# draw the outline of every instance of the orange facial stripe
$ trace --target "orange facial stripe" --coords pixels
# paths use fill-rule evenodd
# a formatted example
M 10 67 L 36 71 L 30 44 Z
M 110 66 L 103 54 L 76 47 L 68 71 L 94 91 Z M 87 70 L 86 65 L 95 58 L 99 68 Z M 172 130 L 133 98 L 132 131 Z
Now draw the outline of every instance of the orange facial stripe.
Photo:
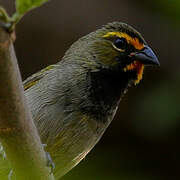
M 140 81 L 142 78 L 144 69 L 144 65 L 138 61 L 134 61 L 134 62 L 126 66 L 123 70 L 126 72 L 126 71 L 135 70 L 137 71 L 137 78 L 134 82 L 135 85 L 137 85 Z
M 103 37 L 107 38 L 112 36 L 116 36 L 121 38 L 122 37 L 126 39 L 128 43 L 132 45 L 138 50 L 140 50 L 144 48 L 144 44 L 141 43 L 138 38 L 134 38 L 125 33 L 119 32 L 108 32 L 107 34 L 103 36 Z

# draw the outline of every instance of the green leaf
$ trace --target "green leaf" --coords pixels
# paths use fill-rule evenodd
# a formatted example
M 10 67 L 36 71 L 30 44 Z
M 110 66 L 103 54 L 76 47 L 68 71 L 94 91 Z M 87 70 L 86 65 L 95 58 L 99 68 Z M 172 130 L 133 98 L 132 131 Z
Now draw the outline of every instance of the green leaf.
M 16 11 L 17 11 L 16 13 L 22 16 L 29 11 L 35 8 L 40 6 L 49 0 L 16 0 Z

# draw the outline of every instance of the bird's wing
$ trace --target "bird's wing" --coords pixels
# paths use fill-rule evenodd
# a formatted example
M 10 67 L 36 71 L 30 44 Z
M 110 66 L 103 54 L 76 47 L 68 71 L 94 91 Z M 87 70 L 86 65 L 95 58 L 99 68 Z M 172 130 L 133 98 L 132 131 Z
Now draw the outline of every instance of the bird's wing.
M 46 75 L 49 71 L 50 70 L 54 68 L 54 66 L 57 66 L 55 65 L 51 65 L 49 66 L 48 66 L 40 71 L 27 78 L 24 82 L 23 80 L 24 90 L 30 89 L 29 88 L 31 87 L 37 83 L 40 79 Z

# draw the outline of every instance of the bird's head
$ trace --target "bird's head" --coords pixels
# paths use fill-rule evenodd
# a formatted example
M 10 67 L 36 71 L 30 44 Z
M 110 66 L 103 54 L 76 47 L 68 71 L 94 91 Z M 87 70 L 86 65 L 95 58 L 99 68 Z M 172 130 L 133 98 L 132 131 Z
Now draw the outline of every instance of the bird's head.
M 126 24 L 117 22 L 113 22 L 115 23 L 110 23 L 104 26 L 103 28 L 96 31 L 96 40 L 93 45 L 94 46 L 94 50 L 97 60 L 99 60 L 100 64 L 106 68 L 111 69 L 117 69 L 117 71 L 121 71 L 125 73 L 126 74 L 132 74 L 132 78 L 134 79 L 134 83 L 137 84 L 142 78 L 144 67 L 144 66 L 153 65 L 159 65 L 159 62 L 156 56 L 152 50 L 147 44 L 144 39 L 140 34 L 140 33 L 130 26 Z
M 73 57 L 79 55 L 84 58 L 76 58 L 79 59 L 93 68 L 93 64 L 95 64 L 101 69 L 118 73 L 122 76 L 122 75 L 135 84 L 138 84 L 141 79 L 143 74 L 144 66 L 153 65 L 159 65 L 159 62 L 156 56 L 150 47 L 149 47 L 140 33 L 130 26 L 124 23 L 117 22 L 113 22 L 106 25 L 96 31 L 89 34 L 79 39 L 72 47 L 68 53 L 73 52 Z

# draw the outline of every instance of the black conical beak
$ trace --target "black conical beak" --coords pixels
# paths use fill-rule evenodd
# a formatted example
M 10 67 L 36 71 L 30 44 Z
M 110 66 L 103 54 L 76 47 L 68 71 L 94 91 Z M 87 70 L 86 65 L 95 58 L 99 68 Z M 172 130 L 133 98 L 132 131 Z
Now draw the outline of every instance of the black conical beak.
M 160 66 L 160 64 L 156 56 L 150 47 L 146 45 L 143 49 L 138 52 L 134 54 L 134 59 L 139 61 L 143 63 L 145 65 L 156 65 Z

